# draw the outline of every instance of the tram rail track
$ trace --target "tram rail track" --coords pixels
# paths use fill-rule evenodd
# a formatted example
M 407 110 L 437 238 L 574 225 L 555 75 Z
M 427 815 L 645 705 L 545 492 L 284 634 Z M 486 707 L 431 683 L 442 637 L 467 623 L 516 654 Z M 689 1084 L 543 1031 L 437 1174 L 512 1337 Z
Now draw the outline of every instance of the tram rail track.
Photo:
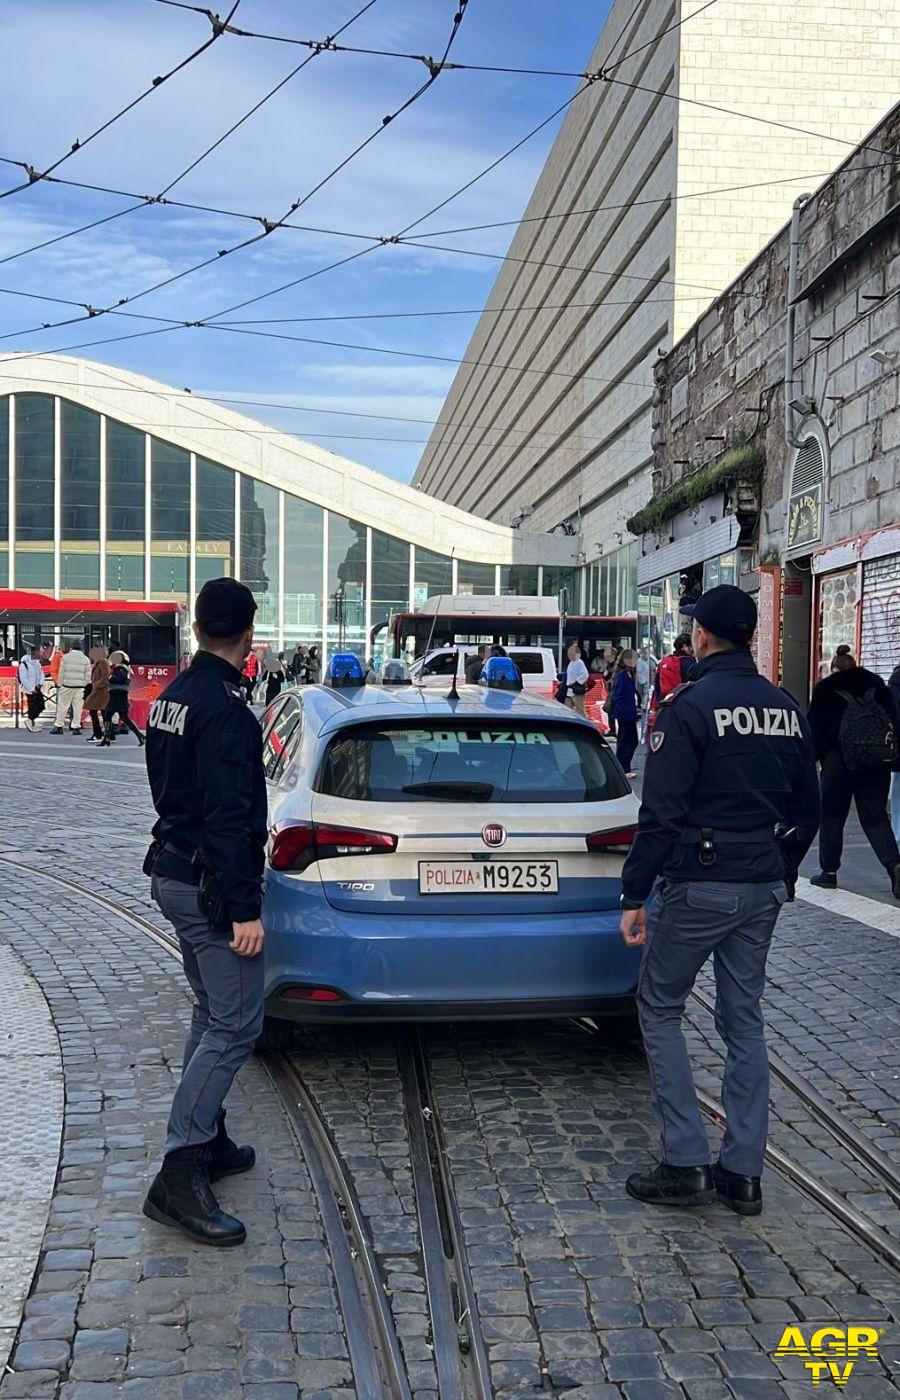
M 353 1177 L 335 1143 L 326 1118 L 290 1052 L 264 1052 L 259 1056 L 290 1122 L 311 1179 L 331 1257 L 357 1393 L 362 1400 L 413 1400 L 401 1344 L 390 1307 L 382 1267 L 353 1184 Z M 397 1053 L 410 1146 L 410 1155 L 440 1400 L 488 1400 L 493 1393 L 486 1347 L 478 1325 L 475 1292 L 466 1257 L 461 1223 L 439 1117 L 431 1088 L 426 1051 L 420 1033 L 404 1028 L 397 1035 Z M 151 920 L 57 871 L 45 870 L 3 853 L 0 863 L 56 883 L 137 928 L 170 955 L 181 960 L 176 936 Z
M 334 1271 L 357 1393 L 365 1400 L 411 1400 L 413 1395 L 383 1268 L 354 1186 L 353 1175 L 339 1151 L 323 1110 L 291 1053 L 267 1054 L 262 1060 L 291 1124 L 311 1178 Z M 493 1394 L 486 1348 L 481 1332 L 449 1162 L 430 1077 L 426 1039 L 419 1030 L 402 1027 L 396 1033 L 397 1064 L 407 1131 L 437 1384 L 440 1400 L 479 1400 Z M 852 1159 L 895 1204 L 900 1190 L 897 1167 L 865 1133 L 827 1102 L 812 1083 L 775 1054 L 771 1055 L 773 1076 L 788 1088 Z M 900 1242 L 843 1195 L 770 1140 L 766 1161 L 839 1223 L 876 1258 L 900 1272 Z M 180 954 L 175 936 L 149 918 L 57 870 L 46 870 L 10 854 L 1 854 L 0 864 L 57 884 L 136 928 L 172 956 Z M 723 1106 L 714 1096 L 701 1090 L 697 1094 L 704 1112 L 713 1122 L 724 1122 Z M 600 1037 L 603 1031 L 587 1018 L 572 1022 Z M 701 991 L 694 1000 L 709 1015 L 715 1008 Z

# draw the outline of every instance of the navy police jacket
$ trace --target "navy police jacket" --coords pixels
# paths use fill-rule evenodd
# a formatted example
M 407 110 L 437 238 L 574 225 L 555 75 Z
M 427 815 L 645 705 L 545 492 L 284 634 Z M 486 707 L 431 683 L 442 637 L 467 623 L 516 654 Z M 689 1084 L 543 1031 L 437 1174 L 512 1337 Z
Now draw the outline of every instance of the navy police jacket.
M 153 704 L 146 727 L 146 761 L 153 800 L 158 816 L 152 832 L 157 843 L 169 845 L 190 858 L 200 849 L 213 871 L 230 920 L 242 922 L 261 916 L 261 885 L 267 829 L 267 800 L 262 761 L 261 727 L 246 703 L 240 672 L 219 656 L 201 650 Z
M 677 881 L 708 880 L 742 883 L 759 883 L 784 879 L 785 864 L 774 834 L 779 822 L 798 829 L 792 844 L 799 860 L 809 847 L 819 823 L 819 790 L 810 733 L 806 720 L 792 698 L 759 674 L 748 647 L 711 655 L 695 666 L 694 679 L 663 698 L 649 741 L 637 835 L 622 872 L 623 905 L 633 908 L 645 902 L 658 875 Z M 699 862 L 701 830 L 710 834 L 716 851 L 713 865 Z

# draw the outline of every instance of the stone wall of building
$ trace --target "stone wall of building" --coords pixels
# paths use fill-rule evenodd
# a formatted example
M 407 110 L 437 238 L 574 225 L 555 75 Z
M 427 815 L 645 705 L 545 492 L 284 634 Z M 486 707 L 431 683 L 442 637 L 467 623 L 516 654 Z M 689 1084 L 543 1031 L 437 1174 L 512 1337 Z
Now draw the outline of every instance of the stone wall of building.
M 802 436 L 812 423 L 820 423 L 829 449 L 820 545 L 897 523 L 900 509 L 900 174 L 889 160 L 900 151 L 900 109 L 896 109 L 804 207 L 800 217 L 794 375 L 791 399 L 809 398 L 811 413 L 795 412 L 792 427 Z M 654 490 L 658 494 L 686 473 L 712 462 L 735 442 L 748 441 L 763 446 L 766 462 L 758 540 L 760 560 L 773 563 L 786 555 L 785 503 L 794 452 L 786 440 L 784 416 L 784 362 L 790 225 L 785 225 L 755 260 L 658 364 L 654 438 Z

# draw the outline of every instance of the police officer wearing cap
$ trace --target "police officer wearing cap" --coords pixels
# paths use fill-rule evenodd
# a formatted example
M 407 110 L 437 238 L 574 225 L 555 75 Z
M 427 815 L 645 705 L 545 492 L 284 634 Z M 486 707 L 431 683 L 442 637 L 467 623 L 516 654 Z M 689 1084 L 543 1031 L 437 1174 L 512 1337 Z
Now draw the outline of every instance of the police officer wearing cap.
M 692 636 L 696 664 L 692 679 L 664 697 L 649 742 L 637 836 L 624 866 L 621 931 L 628 946 L 644 945 L 636 1000 L 661 1139 L 661 1161 L 654 1171 L 629 1175 L 625 1189 L 638 1200 L 661 1205 L 698 1205 L 717 1197 L 740 1214 L 757 1214 L 763 1205 L 760 1184 L 768 1121 L 768 1065 L 761 1008 L 767 955 L 778 914 L 819 822 L 819 793 L 808 724 L 793 699 L 759 674 L 749 648 L 758 617 L 752 597 L 727 584 L 705 592 L 694 606 Z M 723 1089 L 726 1125 L 717 1163 L 712 1166 L 681 1023 L 686 1001 L 699 970 L 712 954 L 716 986 L 716 1025 L 727 1047 Z
M 145 866 L 155 900 L 178 935 L 185 973 L 195 998 L 180 1080 L 170 1112 L 162 1166 L 145 1199 L 144 1213 L 154 1220 L 179 1229 L 200 1242 L 220 1246 L 241 1244 L 247 1235 L 243 1223 L 221 1210 L 209 1184 L 220 1177 L 251 1169 L 256 1159 L 252 1147 L 237 1147 L 225 1131 L 223 1102 L 238 1070 L 251 1053 L 262 1026 L 264 973 L 261 885 L 268 825 L 260 726 L 247 704 L 240 670 L 251 647 L 256 606 L 251 590 L 231 577 L 207 581 L 197 597 L 193 629 L 199 648 L 189 667 L 172 682 L 152 706 L 147 725 L 146 752 L 149 781 L 158 816 Z

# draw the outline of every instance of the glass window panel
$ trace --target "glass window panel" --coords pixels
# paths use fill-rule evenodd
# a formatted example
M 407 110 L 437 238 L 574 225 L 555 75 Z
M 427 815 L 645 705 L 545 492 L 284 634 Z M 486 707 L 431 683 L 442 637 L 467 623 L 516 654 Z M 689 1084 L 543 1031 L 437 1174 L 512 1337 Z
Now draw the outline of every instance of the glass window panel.
M 275 640 L 278 628 L 278 598 L 280 584 L 278 562 L 279 512 L 279 494 L 276 488 L 242 475 L 241 480 L 241 578 L 254 594 L 257 604 L 255 624 L 261 640 Z
M 410 547 L 408 543 L 374 529 L 372 535 L 372 589 L 371 628 L 380 623 L 387 623 L 392 613 L 401 613 L 409 610 L 409 587 Z M 392 648 L 389 634 L 386 627 L 378 636 L 372 653 L 377 671 L 385 656 L 391 654 Z
M 187 597 L 189 569 L 190 495 L 190 457 L 187 451 L 156 439 L 151 440 L 151 597 Z
M 107 417 L 106 424 L 106 477 L 107 519 L 106 590 L 108 595 L 120 595 L 133 598 L 144 596 L 146 588 L 144 573 L 145 527 L 145 433 Z
M 504 595 L 531 596 L 538 596 L 538 566 L 512 565 L 502 566 L 500 571 L 501 583 L 500 592 Z
M 452 562 L 450 558 L 417 546 L 415 552 L 415 572 L 413 606 L 417 608 L 430 597 L 452 592 Z
M 0 587 L 7 587 L 9 581 L 8 538 L 9 517 L 8 512 L 8 462 L 9 440 L 9 398 L 5 397 L 0 400 Z
M 16 580 L 18 586 L 52 591 L 54 584 L 54 401 L 51 395 L 21 394 L 16 397 L 16 439 L 15 460 L 16 482 Z
M 495 569 L 493 565 L 461 560 L 458 565 L 458 593 L 465 594 L 491 596 L 496 594 Z
M 99 592 L 100 578 L 99 544 L 100 526 L 100 415 L 63 399 L 61 403 L 60 497 L 61 505 L 61 592 L 66 593 Z
M 108 418 L 106 424 L 107 526 L 107 541 L 139 542 L 142 550 L 145 536 L 145 437 L 143 432 Z
M 330 653 L 340 647 L 360 655 L 364 654 L 367 642 L 365 631 L 365 594 L 367 534 L 365 526 L 329 511 L 328 532 L 328 643 Z
M 196 458 L 196 587 L 198 591 L 207 580 L 234 575 L 235 510 L 235 475 L 230 469 L 201 457 Z
M 293 643 L 322 645 L 323 609 L 322 605 L 324 512 L 321 507 L 286 494 L 284 498 L 285 518 L 284 636 Z
M 580 595 L 577 590 L 576 570 L 572 569 L 560 569 L 544 565 L 543 573 L 543 595 L 549 597 L 557 597 L 561 588 L 566 587 L 569 593 L 569 604 L 568 611 L 576 613 Z

